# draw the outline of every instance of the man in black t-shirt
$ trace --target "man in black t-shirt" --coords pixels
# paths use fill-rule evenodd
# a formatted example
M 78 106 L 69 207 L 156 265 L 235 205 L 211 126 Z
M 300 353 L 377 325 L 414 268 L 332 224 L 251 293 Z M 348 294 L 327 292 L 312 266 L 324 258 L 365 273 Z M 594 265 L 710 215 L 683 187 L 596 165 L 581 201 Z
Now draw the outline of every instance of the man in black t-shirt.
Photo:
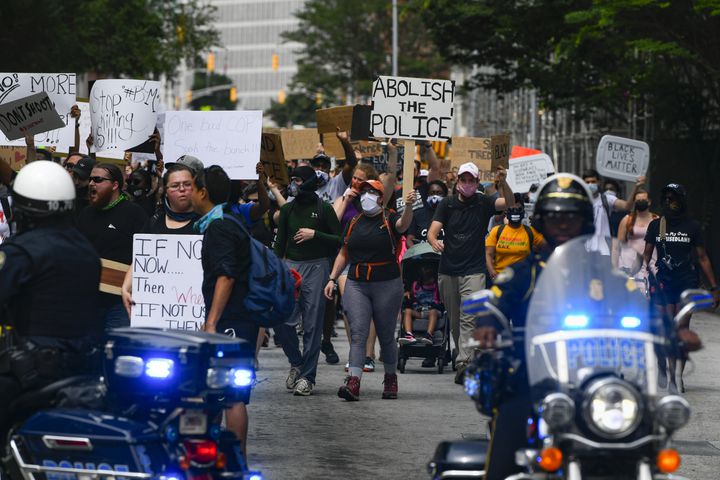
M 644 253 L 645 264 L 648 268 L 654 251 L 657 250 L 657 284 L 650 287 L 657 302 L 665 307 L 667 315 L 671 318 L 677 314 L 681 295 L 684 290 L 698 287 L 698 276 L 692 255 L 697 255 L 697 260 L 708 281 L 715 298 L 715 308 L 718 303 L 718 285 L 705 249 L 700 224 L 686 215 L 686 195 L 684 187 L 678 184 L 670 184 L 662 189 L 662 217 L 654 220 L 649 225 L 645 237 L 646 245 Z M 670 389 L 677 391 L 675 379 L 675 361 L 670 359 Z M 680 390 L 685 391 L 682 376 L 686 360 L 681 358 L 680 379 Z M 681 319 L 679 329 L 689 329 L 690 317 Z
M 490 218 L 496 210 L 500 211 L 514 204 L 514 195 L 506 180 L 506 170 L 499 166 L 496 178 L 503 197 L 493 200 L 477 192 L 479 171 L 474 163 L 464 163 L 458 170 L 457 194 L 443 199 L 438 206 L 428 233 L 428 241 L 435 251 L 442 252 L 439 269 L 439 284 L 441 297 L 446 308 L 450 319 L 452 332 L 457 352 L 456 364 L 457 368 L 456 383 L 462 384 L 464 368 L 472 357 L 473 350 L 465 346 L 472 336 L 474 328 L 474 315 L 461 313 L 461 304 L 466 297 L 486 287 L 484 243 Z M 445 236 L 443 241 L 439 241 L 438 236 L 443 229 Z
M 90 204 L 78 215 L 77 226 L 81 233 L 92 243 L 101 259 L 103 266 L 100 288 L 100 311 L 99 316 L 104 322 L 106 328 L 130 326 L 129 318 L 122 301 L 121 292 L 122 281 L 132 261 L 133 235 L 140 232 L 147 220 L 147 216 L 143 209 L 130 201 L 122 191 L 123 185 L 123 174 L 115 164 L 97 164 L 92 170 L 89 178 L 88 197 Z
M 409 248 L 418 243 L 427 242 L 427 235 L 438 205 L 448 194 L 448 188 L 441 180 L 433 180 L 428 184 L 427 191 L 427 196 L 423 207 L 414 211 L 411 224 L 406 234 L 406 246 Z M 437 240 L 443 240 L 443 232 L 441 231 Z

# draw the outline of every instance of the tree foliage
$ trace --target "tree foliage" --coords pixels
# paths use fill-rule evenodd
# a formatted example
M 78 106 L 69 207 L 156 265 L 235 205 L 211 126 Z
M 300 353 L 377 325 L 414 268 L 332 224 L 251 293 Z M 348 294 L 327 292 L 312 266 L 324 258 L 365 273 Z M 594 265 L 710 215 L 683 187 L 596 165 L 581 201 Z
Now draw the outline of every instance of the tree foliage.
M 237 100 L 233 101 L 230 97 L 230 86 L 191 100 L 190 105 L 192 110 L 199 110 L 203 107 L 209 107 L 213 110 L 236 110 Z M 192 87 L 193 91 L 201 90 L 209 87 L 231 85 L 233 84 L 232 79 L 222 74 L 212 73 L 208 76 L 206 72 L 195 72 Z
M 293 123 L 301 123 L 309 116 L 298 107 L 319 108 L 314 104 L 317 93 L 323 106 L 333 106 L 350 100 L 355 101 L 369 96 L 372 82 L 377 75 L 390 75 L 392 63 L 392 17 L 391 2 L 387 0 L 364 0 L 360 2 L 352 2 L 345 0 L 309 0 L 297 15 L 300 21 L 298 29 L 284 35 L 286 40 L 302 44 L 297 72 L 293 79 L 285 104 L 274 104 L 271 113 L 278 124 L 284 125 L 286 119 Z M 400 1 L 399 24 L 399 74 L 405 76 L 448 76 L 445 65 L 432 43 L 428 41 L 426 29 L 416 9 L 405 2 Z
M 29 71 L 46 72 L 59 71 L 94 72 L 101 76 L 133 76 L 143 78 L 158 78 L 162 73 L 172 78 L 183 58 L 193 66 L 199 59 L 200 53 L 219 43 L 219 33 L 211 27 L 215 8 L 197 0 L 3 0 L 0 4 L 0 16 L 3 20 L 3 28 L 0 32 L 0 42 L 6 51 L 15 55 L 4 55 L 3 71 Z
M 649 107 L 660 133 L 697 139 L 715 135 L 720 124 L 720 0 L 624 0 L 544 0 L 526 1 L 478 0 L 470 2 L 447 0 L 417 0 L 416 5 L 422 8 L 424 20 L 443 56 L 451 62 L 462 65 L 492 67 L 481 69 L 469 87 L 482 86 L 504 92 L 529 86 L 537 89 L 545 106 L 550 108 L 571 107 L 579 115 L 600 110 L 622 120 L 626 119 L 629 100 L 638 100 Z

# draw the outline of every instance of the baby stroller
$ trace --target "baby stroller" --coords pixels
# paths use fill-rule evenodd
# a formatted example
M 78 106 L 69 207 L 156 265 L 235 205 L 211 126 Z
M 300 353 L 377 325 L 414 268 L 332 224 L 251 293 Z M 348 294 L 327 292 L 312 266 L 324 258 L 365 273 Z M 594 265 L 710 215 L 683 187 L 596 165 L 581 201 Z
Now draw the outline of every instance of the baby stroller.
M 401 373 L 405 373 L 406 362 L 410 358 L 437 359 L 437 372 L 442 374 L 445 367 L 451 361 L 450 340 L 450 331 L 446 313 L 442 305 L 436 305 L 439 314 L 432 336 L 432 343 L 419 341 L 407 344 L 402 344 L 401 340 L 407 336 L 402 321 L 400 326 L 398 338 L 399 347 L 398 356 L 398 369 Z M 434 251 L 428 243 L 419 243 L 406 251 L 401 262 L 402 273 L 405 292 L 411 292 L 414 283 L 422 280 L 422 274 L 431 268 L 436 282 L 437 282 L 437 273 L 440 260 L 440 254 Z M 429 318 L 413 318 L 411 333 L 418 337 L 427 334 Z M 411 307 L 406 300 L 403 306 L 403 319 L 406 306 Z

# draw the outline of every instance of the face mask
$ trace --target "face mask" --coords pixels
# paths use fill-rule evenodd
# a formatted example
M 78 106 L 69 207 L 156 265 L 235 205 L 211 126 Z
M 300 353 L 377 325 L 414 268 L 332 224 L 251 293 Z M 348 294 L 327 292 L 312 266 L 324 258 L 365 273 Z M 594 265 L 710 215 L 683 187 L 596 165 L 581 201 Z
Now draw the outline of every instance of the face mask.
M 598 190 L 598 184 L 588 184 L 589 189 L 591 193 L 593 196 L 597 194 Z
M 431 195 L 427 197 L 427 201 L 428 205 L 434 208 L 438 205 L 443 198 L 443 196 L 439 195 Z
M 649 206 L 649 202 L 646 200 L 640 200 L 635 203 L 636 210 L 642 212 L 648 210 Z
M 364 213 L 369 216 L 373 216 L 379 213 L 382 207 L 378 203 L 379 195 L 372 193 L 365 193 L 361 195 L 361 206 Z
M 316 174 L 318 178 L 318 188 L 319 188 L 325 185 L 329 181 L 329 177 L 328 173 L 325 172 L 317 169 Z
M 463 196 L 467 198 L 474 196 L 477 190 L 477 185 L 472 183 L 458 183 L 457 188 L 458 192 Z
M 521 223 L 523 216 L 523 215 L 518 213 L 514 213 L 512 214 L 508 214 L 507 218 L 508 218 L 509 223 L 514 224 L 516 225 Z
M 299 186 L 295 182 L 291 182 L 288 187 L 288 194 L 289 196 L 294 197 L 299 193 Z

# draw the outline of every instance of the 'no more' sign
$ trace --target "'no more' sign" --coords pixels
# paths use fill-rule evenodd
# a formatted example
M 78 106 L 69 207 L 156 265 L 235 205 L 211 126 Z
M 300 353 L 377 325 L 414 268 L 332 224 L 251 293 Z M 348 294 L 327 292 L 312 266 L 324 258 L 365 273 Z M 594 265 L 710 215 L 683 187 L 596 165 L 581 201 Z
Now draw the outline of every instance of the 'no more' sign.
M 613 178 L 626 181 L 635 181 L 637 178 L 646 174 L 649 164 L 650 150 L 648 144 L 644 142 L 636 140 L 613 136 L 604 135 L 599 143 L 596 158 L 596 168 L 602 176 Z

